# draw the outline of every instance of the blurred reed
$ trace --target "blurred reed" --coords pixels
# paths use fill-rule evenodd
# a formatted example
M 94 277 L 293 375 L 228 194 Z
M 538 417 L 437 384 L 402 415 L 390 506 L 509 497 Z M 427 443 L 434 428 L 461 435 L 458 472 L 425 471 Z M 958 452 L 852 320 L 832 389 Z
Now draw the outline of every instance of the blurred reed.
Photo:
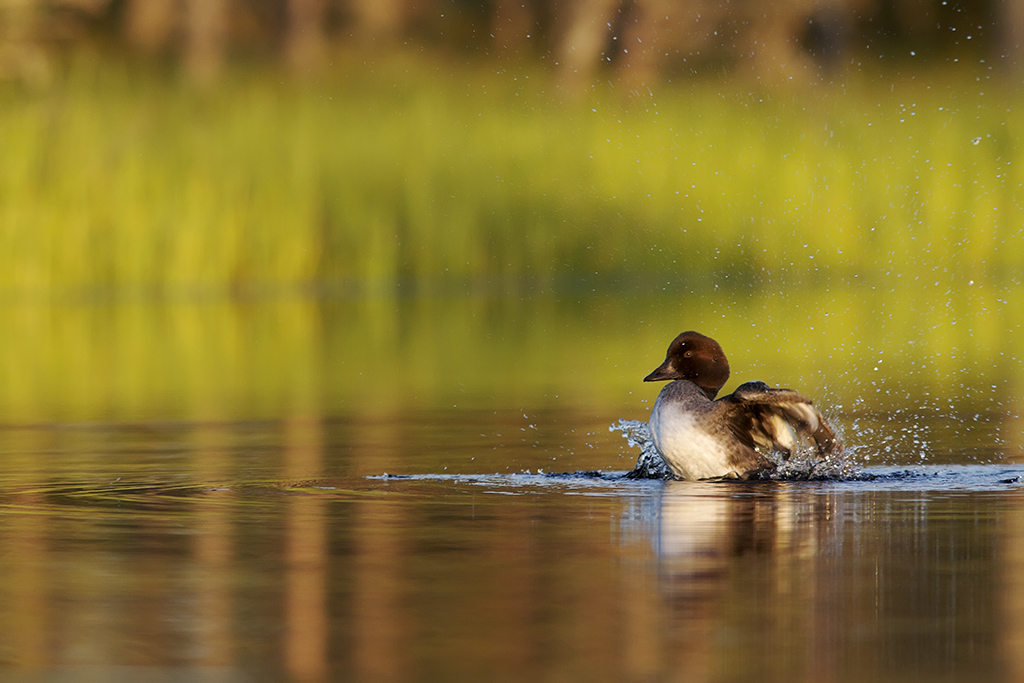
M 0 297 L 45 297 L 87 293 L 163 295 L 335 289 L 358 293 L 389 293 L 401 286 L 444 291 L 480 287 L 549 292 L 576 285 L 613 287 L 629 281 L 686 283 L 695 287 L 753 283 L 843 281 L 899 273 L 902 277 L 1017 282 L 1023 261 L 1020 140 L 1024 123 L 1015 112 L 1023 95 L 989 81 L 986 73 L 856 75 L 808 89 L 752 92 L 735 83 L 702 81 L 669 87 L 644 99 L 622 102 L 611 90 L 562 101 L 557 86 L 541 74 L 499 72 L 411 58 L 369 64 L 353 57 L 339 59 L 334 73 L 315 83 L 284 83 L 269 72 L 236 72 L 217 88 L 195 89 L 144 69 L 79 57 L 53 87 L 39 94 L 8 87 L 0 95 Z

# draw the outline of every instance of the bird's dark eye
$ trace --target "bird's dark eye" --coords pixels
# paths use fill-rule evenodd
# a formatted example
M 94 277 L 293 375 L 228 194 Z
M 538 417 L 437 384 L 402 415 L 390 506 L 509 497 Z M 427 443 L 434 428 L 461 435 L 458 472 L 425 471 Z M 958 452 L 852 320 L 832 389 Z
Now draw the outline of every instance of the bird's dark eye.
M 686 358 L 692 357 L 693 353 L 691 350 L 688 350 L 684 352 L 684 357 L 688 357 Z

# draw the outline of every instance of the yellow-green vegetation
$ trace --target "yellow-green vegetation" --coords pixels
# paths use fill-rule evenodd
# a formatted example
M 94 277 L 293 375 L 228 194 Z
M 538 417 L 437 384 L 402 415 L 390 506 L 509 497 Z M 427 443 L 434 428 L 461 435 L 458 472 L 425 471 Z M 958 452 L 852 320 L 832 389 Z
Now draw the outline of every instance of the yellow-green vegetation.
M 347 57 L 316 82 L 288 83 L 267 72 L 238 72 L 214 89 L 194 89 L 141 68 L 79 58 L 53 87 L 39 94 L 8 87 L 0 102 L 0 295 L 33 297 L 96 292 L 167 294 L 281 290 L 310 287 L 379 294 L 404 283 L 429 289 L 489 285 L 552 289 L 581 280 L 603 287 L 631 279 L 696 286 L 741 282 L 844 280 L 897 273 L 902 277 L 1007 281 L 1015 277 L 1024 254 L 1020 192 L 1024 161 L 1019 145 L 1024 118 L 1016 114 L 1022 95 L 1000 88 L 987 72 L 902 76 L 854 75 L 807 90 L 753 92 L 734 83 L 700 81 L 668 86 L 644 99 L 624 101 L 609 89 L 568 98 L 546 76 L 399 58 L 376 64 Z
M 658 388 L 640 383 L 677 332 L 693 327 L 721 339 L 735 365 L 735 383 L 755 378 L 803 389 L 826 407 L 1018 414 L 1020 342 L 1009 335 L 1021 306 L 1022 223 L 1019 94 L 1001 88 L 984 73 L 892 77 L 857 75 L 806 90 L 752 92 L 734 83 L 698 82 L 669 86 L 643 99 L 623 100 L 610 89 L 569 97 L 545 76 L 400 59 L 372 65 L 349 58 L 317 82 L 287 83 L 268 73 L 236 72 L 217 88 L 201 90 L 136 67 L 80 59 L 47 91 L 0 90 L 0 414 L 8 424 L 53 420 L 242 419 L 288 415 L 397 415 L 407 409 L 578 409 L 642 418 Z

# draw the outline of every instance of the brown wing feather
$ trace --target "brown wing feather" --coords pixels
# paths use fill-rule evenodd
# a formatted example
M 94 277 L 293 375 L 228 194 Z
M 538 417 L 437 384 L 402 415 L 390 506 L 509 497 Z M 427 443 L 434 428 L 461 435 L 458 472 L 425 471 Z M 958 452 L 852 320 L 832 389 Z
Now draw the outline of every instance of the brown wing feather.
M 732 394 L 719 400 L 731 402 L 732 406 L 727 413 L 727 421 L 734 435 L 748 447 L 779 452 L 787 457 L 802 446 L 813 447 L 819 457 L 826 457 L 841 451 L 841 445 L 828 422 L 806 397 L 793 390 L 776 388 L 769 388 L 764 382 L 749 382 L 742 385 Z

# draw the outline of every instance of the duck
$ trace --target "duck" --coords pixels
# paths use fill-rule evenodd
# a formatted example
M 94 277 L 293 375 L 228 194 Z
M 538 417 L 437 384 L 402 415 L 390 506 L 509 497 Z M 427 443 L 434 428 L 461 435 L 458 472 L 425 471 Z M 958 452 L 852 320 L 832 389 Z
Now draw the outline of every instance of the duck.
M 777 468 L 777 460 L 768 456 L 775 453 L 785 460 L 805 448 L 818 463 L 840 453 L 842 446 L 832 426 L 807 397 L 791 389 L 773 388 L 761 380 L 742 383 L 730 394 L 716 398 L 730 377 L 730 365 L 718 341 L 695 331 L 687 331 L 678 335 L 669 345 L 664 362 L 644 378 L 645 382 L 670 381 L 659 393 L 651 412 L 649 428 L 655 446 L 674 478 L 687 480 L 736 479 L 744 480 L 770 478 Z

